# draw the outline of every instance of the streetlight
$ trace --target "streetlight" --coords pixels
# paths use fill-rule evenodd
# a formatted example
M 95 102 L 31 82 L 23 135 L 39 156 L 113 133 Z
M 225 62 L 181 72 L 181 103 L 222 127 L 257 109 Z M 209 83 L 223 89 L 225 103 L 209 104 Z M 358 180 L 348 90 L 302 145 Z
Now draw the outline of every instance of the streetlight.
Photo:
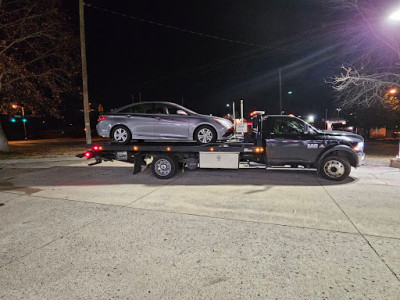
M 389 17 L 389 19 L 393 21 L 398 21 L 396 22 L 400 21 L 400 9 L 397 9 L 397 10 L 391 13 Z
M 338 117 L 339 119 L 339 114 L 342 109 L 343 108 L 336 108 L 336 109 L 338 113 Z
M 398 92 L 399 91 L 395 88 L 394 88 L 390 90 L 389 93 L 390 94 L 397 94 Z
M 18 107 L 21 108 L 22 114 L 22 119 L 24 130 L 24 132 L 25 140 L 29 139 L 27 138 L 26 125 L 26 121 L 27 121 L 25 117 L 24 107 L 14 104 L 12 104 L 12 108 L 17 109 Z

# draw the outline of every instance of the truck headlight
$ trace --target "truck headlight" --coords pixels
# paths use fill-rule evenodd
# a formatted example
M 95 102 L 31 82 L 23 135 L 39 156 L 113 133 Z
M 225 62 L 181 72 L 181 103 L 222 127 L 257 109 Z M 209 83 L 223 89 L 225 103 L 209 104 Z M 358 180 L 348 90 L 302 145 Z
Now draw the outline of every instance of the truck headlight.
M 362 152 L 364 149 L 364 142 L 359 142 L 352 148 L 357 152 Z

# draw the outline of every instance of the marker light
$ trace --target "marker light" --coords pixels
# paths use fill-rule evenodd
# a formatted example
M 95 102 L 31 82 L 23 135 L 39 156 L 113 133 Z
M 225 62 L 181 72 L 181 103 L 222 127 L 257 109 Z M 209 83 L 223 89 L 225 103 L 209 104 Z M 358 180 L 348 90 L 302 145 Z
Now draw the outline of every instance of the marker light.
M 101 146 L 96 145 L 91 148 L 95 151 L 99 151 L 103 149 L 103 147 Z
M 262 147 L 256 147 L 254 150 L 254 152 L 259 153 L 263 153 L 264 152 L 264 148 Z
M 92 152 L 90 151 L 86 151 L 84 155 L 85 155 L 88 159 L 92 157 Z
M 166 149 L 166 151 L 171 151 L 171 147 L 168 146 Z
M 209 151 L 210 150 L 212 152 L 215 150 L 214 147 L 210 147 Z
M 140 150 L 139 149 L 139 147 L 137 146 L 133 146 L 133 150 L 136 151 Z

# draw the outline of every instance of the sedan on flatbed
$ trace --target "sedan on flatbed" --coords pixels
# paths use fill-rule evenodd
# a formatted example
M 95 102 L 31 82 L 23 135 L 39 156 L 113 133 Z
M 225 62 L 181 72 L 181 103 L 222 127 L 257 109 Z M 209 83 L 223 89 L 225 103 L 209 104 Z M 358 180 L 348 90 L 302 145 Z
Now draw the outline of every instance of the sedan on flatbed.
M 232 122 L 226 119 L 217 117 L 198 114 L 182 106 L 168 102 L 142 102 L 140 103 L 128 105 L 111 112 L 101 114 L 98 119 L 98 123 L 96 127 L 98 134 L 103 137 L 111 138 L 113 142 L 120 144 L 126 144 L 133 140 L 163 140 L 186 141 L 195 141 L 200 144 L 212 143 L 218 140 L 227 140 L 233 135 L 233 126 Z

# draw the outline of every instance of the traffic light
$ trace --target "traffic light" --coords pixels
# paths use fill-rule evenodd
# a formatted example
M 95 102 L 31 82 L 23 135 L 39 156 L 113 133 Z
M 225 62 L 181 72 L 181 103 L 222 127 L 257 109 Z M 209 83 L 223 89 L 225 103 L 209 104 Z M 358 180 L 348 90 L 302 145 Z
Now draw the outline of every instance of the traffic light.
M 16 123 L 16 119 L 15 118 L 11 118 L 10 121 L 12 123 Z
M 22 118 L 22 122 L 25 123 L 27 122 L 27 119 L 26 118 Z

